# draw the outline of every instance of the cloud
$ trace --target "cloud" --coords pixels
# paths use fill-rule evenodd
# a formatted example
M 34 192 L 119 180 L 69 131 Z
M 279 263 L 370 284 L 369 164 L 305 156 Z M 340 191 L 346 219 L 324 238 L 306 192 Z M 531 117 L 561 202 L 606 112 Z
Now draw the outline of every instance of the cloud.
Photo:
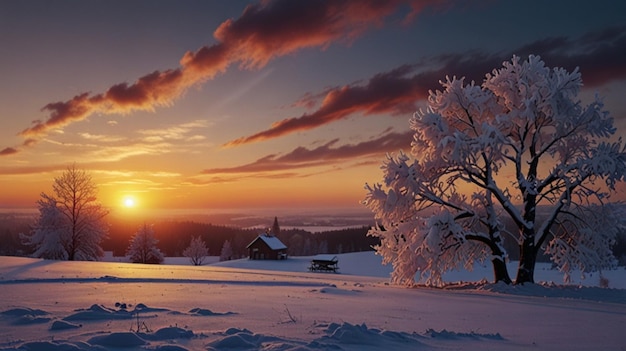
M 203 187 L 218 184 L 222 184 L 233 183 L 248 179 L 288 179 L 308 177 L 310 175 L 304 175 L 294 172 L 281 172 L 281 173 L 249 174 L 237 174 L 226 176 L 210 176 L 208 179 L 203 177 L 202 179 L 194 178 L 189 178 L 180 184 L 184 186 Z
M 416 104 L 427 97 L 428 91 L 440 88 L 439 81 L 446 76 L 465 76 L 467 81 L 482 81 L 485 74 L 515 55 L 526 57 L 530 54 L 539 54 L 549 66 L 558 66 L 573 70 L 575 65 L 580 67 L 586 87 L 600 86 L 614 80 L 622 80 L 626 78 L 626 61 L 620 58 L 626 57 L 626 27 L 604 29 L 599 32 L 591 32 L 575 40 L 563 37 L 548 38 L 537 41 L 505 53 L 488 53 L 476 50 L 470 52 L 445 54 L 430 58 L 412 65 L 405 65 L 388 72 L 378 74 L 368 80 L 365 84 L 359 83 L 333 88 L 321 93 L 309 93 L 292 105 L 313 108 L 321 100 L 320 106 L 312 112 L 274 122 L 269 128 L 260 132 L 233 140 L 223 145 L 227 147 L 237 146 L 279 137 L 293 133 L 313 129 L 348 117 L 359 112 L 364 115 L 379 114 L 387 114 L 396 115 L 413 113 L 417 108 Z
M 227 20 L 218 27 L 214 34 L 215 38 L 228 47 L 228 54 L 245 67 L 258 68 L 266 65 L 271 59 L 292 53 L 304 48 L 325 47 L 336 41 L 350 41 L 359 36 L 372 25 L 381 26 L 384 18 L 394 13 L 399 5 L 409 1 L 378 1 L 374 0 L 356 1 L 335 0 L 325 1 L 302 1 L 281 0 L 277 1 L 265 1 L 248 6 L 238 20 Z M 418 3 L 431 4 L 437 1 L 413 1 L 414 9 L 418 7 Z
M 0 175 L 25 175 L 36 174 L 49 173 L 57 171 L 62 171 L 67 169 L 68 165 L 66 164 L 53 164 L 55 165 L 33 166 L 9 167 L 0 167 Z M 83 166 L 81 163 L 81 167 Z
M 205 120 L 195 120 L 193 121 L 158 129 L 147 129 L 139 130 L 138 133 L 145 136 L 142 140 L 146 142 L 159 142 L 165 140 L 177 140 L 198 141 L 206 139 L 201 135 L 197 135 L 189 136 L 188 134 L 199 128 L 205 128 L 211 125 Z
M 255 134 L 228 142 L 224 146 L 229 147 L 278 137 L 300 131 L 309 130 L 336 121 L 344 119 L 353 114 L 360 113 L 367 115 L 388 113 L 394 115 L 413 113 L 417 108 L 416 102 L 426 98 L 428 89 L 433 86 L 429 79 L 423 74 L 410 75 L 415 67 L 411 66 L 402 66 L 392 71 L 379 74 L 373 77 L 364 85 L 349 85 L 331 89 L 326 92 L 319 108 L 311 113 L 306 113 L 300 116 L 288 118 L 276 122 L 268 129 Z M 309 105 L 313 104 L 312 100 L 321 95 L 306 95 L 298 104 Z
M 545 41 L 537 42 L 519 49 L 520 53 L 526 55 L 533 53 L 540 54 L 548 66 L 556 66 L 563 67 L 569 70 L 579 67 L 585 87 L 596 87 L 614 81 L 626 79 L 626 63 L 623 59 L 626 55 L 626 26 L 608 28 L 598 31 L 592 31 L 574 40 L 566 38 L 555 38 Z
M 137 131 L 135 136 L 126 136 L 86 133 L 77 133 L 80 139 L 72 142 L 51 137 L 43 137 L 40 141 L 50 146 L 46 151 L 49 155 L 63 155 L 64 158 L 83 163 L 84 162 L 95 165 L 100 165 L 112 162 L 117 162 L 128 158 L 144 156 L 152 156 L 168 154 L 197 154 L 213 146 L 201 132 L 199 129 L 210 127 L 211 123 L 202 119 L 192 120 L 192 121 L 169 125 L 163 128 L 146 129 Z
M 18 153 L 19 152 L 17 149 L 10 147 L 6 147 L 0 151 L 0 156 L 6 156 Z
M 33 125 L 18 134 L 24 137 L 33 137 L 38 136 L 47 132 L 51 129 L 62 127 L 73 122 L 82 120 L 95 111 L 102 103 L 103 99 L 102 95 L 92 96 L 88 93 L 83 93 L 66 102 L 62 102 L 50 103 L 43 107 L 42 111 L 46 111 L 51 113 L 46 121 L 37 120 L 33 121 Z
M 100 142 L 111 143 L 117 142 L 125 140 L 125 138 L 120 136 L 113 136 L 97 134 L 87 133 L 89 132 L 83 132 L 78 135 L 87 140 Z
M 349 159 L 360 158 L 371 156 L 379 157 L 386 152 L 392 152 L 402 148 L 406 148 L 410 144 L 413 134 L 411 130 L 403 133 L 387 132 L 373 139 L 354 144 L 337 145 L 340 141 L 336 139 L 314 148 L 298 147 L 286 154 L 280 155 L 267 155 L 251 163 L 239 166 L 227 168 L 219 168 L 207 169 L 202 172 L 204 174 L 223 174 L 280 171 L 303 168 L 326 166 Z
M 128 113 L 138 110 L 152 111 L 157 107 L 170 104 L 190 87 L 203 82 L 226 70 L 232 63 L 239 63 L 242 68 L 261 68 L 274 58 L 295 52 L 305 48 L 326 47 L 335 42 L 350 42 L 372 26 L 382 26 L 384 18 L 395 12 L 401 4 L 410 4 L 411 10 L 410 17 L 426 6 L 439 4 L 440 0 L 392 0 L 388 1 L 366 0 L 361 1 L 315 0 L 298 1 L 286 0 L 275 0 L 249 5 L 238 19 L 230 19 L 224 22 L 215 30 L 214 36 L 219 43 L 203 47 L 194 52 L 187 52 L 181 59 L 179 68 L 153 72 L 141 77 L 132 84 L 124 82 L 112 86 L 105 92 L 100 94 L 82 93 L 67 101 L 51 103 L 42 108 L 50 115 L 44 120 L 38 120 L 18 134 L 27 138 L 38 138 L 52 130 L 87 118 L 94 113 Z

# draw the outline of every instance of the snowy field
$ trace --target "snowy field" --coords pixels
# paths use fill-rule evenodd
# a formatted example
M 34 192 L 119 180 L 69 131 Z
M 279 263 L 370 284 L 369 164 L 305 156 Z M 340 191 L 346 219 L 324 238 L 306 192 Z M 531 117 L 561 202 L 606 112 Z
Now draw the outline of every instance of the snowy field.
M 626 269 L 604 272 L 611 289 L 598 288 L 598 276 L 590 276 L 581 284 L 561 286 L 561 275 L 544 265 L 539 265 L 536 280 L 547 283 L 517 287 L 489 284 L 459 283 L 443 289 L 393 287 L 386 284 L 390 268 L 381 266 L 379 257 L 370 252 L 338 255 L 340 273 L 309 273 L 306 269 L 310 258 L 291 258 L 285 261 L 257 261 L 239 260 L 194 267 L 184 259 L 166 259 L 167 265 L 145 265 L 116 262 L 64 262 L 0 256 L 0 350 L 153 350 L 170 351 L 193 350 L 563 350 L 626 350 Z M 448 281 L 477 281 L 491 276 L 487 269 L 479 268 L 472 272 L 456 272 L 447 276 Z

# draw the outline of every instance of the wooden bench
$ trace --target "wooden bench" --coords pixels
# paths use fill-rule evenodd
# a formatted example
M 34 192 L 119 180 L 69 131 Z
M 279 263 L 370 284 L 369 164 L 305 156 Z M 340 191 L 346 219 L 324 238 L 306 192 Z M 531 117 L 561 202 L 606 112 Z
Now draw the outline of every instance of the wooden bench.
M 336 273 L 339 268 L 338 265 L 338 260 L 336 256 L 330 256 L 318 255 L 313 258 L 309 267 L 309 271 L 316 272 L 334 272 Z

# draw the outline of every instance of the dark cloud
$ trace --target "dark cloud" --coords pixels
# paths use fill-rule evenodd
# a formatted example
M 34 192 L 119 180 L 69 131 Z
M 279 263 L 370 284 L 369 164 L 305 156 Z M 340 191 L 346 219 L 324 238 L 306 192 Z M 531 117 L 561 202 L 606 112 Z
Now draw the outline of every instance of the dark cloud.
M 329 123 L 344 119 L 356 113 L 367 115 L 374 114 L 387 114 L 396 115 L 413 113 L 416 109 L 416 104 L 427 97 L 428 91 L 440 88 L 439 81 L 448 76 L 465 77 L 468 82 L 473 80 L 479 83 L 484 79 L 484 75 L 516 55 L 523 57 L 533 54 L 541 56 L 548 66 L 557 66 L 572 70 L 578 65 L 586 87 L 600 86 L 615 80 L 622 80 L 626 78 L 626 32 L 626 26 L 589 33 L 575 40 L 563 37 L 547 38 L 525 45 L 510 52 L 502 53 L 487 53 L 476 50 L 464 53 L 455 53 L 440 55 L 415 64 L 402 66 L 389 72 L 377 74 L 364 84 L 357 83 L 335 88 L 316 94 L 308 93 L 294 105 L 300 106 L 313 107 L 318 100 L 322 100 L 318 109 L 300 116 L 287 118 L 273 123 L 269 129 L 228 142 L 223 146 L 230 147 L 280 137 L 291 133 L 313 129 Z
M 157 71 L 140 78 L 135 84 L 129 85 L 125 83 L 118 84 L 113 86 L 106 92 L 105 97 L 112 105 L 119 108 L 123 111 L 129 108 L 142 108 L 142 106 L 156 106 L 168 104 L 182 93 L 185 86 L 181 69 L 169 70 L 163 72 Z
M 140 78 L 132 84 L 122 83 L 112 86 L 103 94 L 83 93 L 67 101 L 50 103 L 42 109 L 49 113 L 48 119 L 37 121 L 19 134 L 25 137 L 39 137 L 54 128 L 60 128 L 74 122 L 82 120 L 94 113 L 122 113 L 137 110 L 151 110 L 159 106 L 169 104 L 191 86 L 202 82 L 226 70 L 232 63 L 238 63 L 245 68 L 260 68 L 276 57 L 295 52 L 304 48 L 325 47 L 335 42 L 348 42 L 355 39 L 370 27 L 382 25 L 385 18 L 397 11 L 401 4 L 408 4 L 411 8 L 410 17 L 427 5 L 437 5 L 441 0 L 391 0 L 387 1 L 369 0 L 358 1 L 340 0 L 275 0 L 249 5 L 238 19 L 224 21 L 215 31 L 214 36 L 219 42 L 211 46 L 203 47 L 194 52 L 187 52 L 180 61 L 180 68 L 163 71 L 156 71 Z
M 393 152 L 409 146 L 413 135 L 412 131 L 408 131 L 404 133 L 396 133 L 392 132 L 386 133 L 374 139 L 354 144 L 337 145 L 340 141 L 336 139 L 314 148 L 298 147 L 286 154 L 280 155 L 268 155 L 248 164 L 229 168 L 217 168 L 204 170 L 203 174 L 242 173 L 276 171 L 322 166 L 326 166 L 343 161 L 347 159 L 357 159 L 372 156 L 379 157 L 388 152 Z
M 17 149 L 11 147 L 7 147 L 0 151 L 0 156 L 6 156 L 15 154 L 19 152 Z
M 279 1 L 266 1 L 248 6 L 240 18 L 226 21 L 219 26 L 214 34 L 216 39 L 228 46 L 230 55 L 247 67 L 262 67 L 273 58 L 289 54 L 304 48 L 317 47 L 325 47 L 334 42 L 353 40 L 373 25 L 383 25 L 382 20 L 396 11 L 398 6 L 409 1 L 397 0 L 380 1 L 374 0 L 351 1 L 347 0 L 307 1 L 277 0 Z M 420 5 L 432 4 L 438 1 L 412 1 L 414 10 Z
M 570 71 L 579 66 L 585 87 L 595 87 L 626 78 L 626 61 L 622 58 L 626 57 L 626 26 L 606 28 L 602 30 L 589 32 L 576 39 L 563 37 L 549 38 L 531 43 L 521 47 L 511 53 L 523 57 L 533 54 L 541 56 L 548 67 L 562 67 Z
M 92 113 L 99 109 L 104 99 L 102 95 L 90 96 L 89 92 L 78 95 L 71 99 L 65 102 L 59 102 L 47 104 L 42 110 L 50 113 L 48 119 L 44 121 L 34 121 L 32 126 L 22 131 L 20 135 L 24 137 L 35 137 L 45 133 L 51 129 L 62 127 L 73 122 L 83 120 Z
M 278 137 L 299 131 L 308 130 L 339 120 L 344 119 L 355 113 L 362 113 L 366 115 L 386 113 L 394 115 L 411 113 L 415 111 L 417 101 L 425 98 L 428 90 L 432 86 L 424 85 L 428 80 L 421 75 L 407 76 L 412 70 L 412 66 L 404 66 L 392 71 L 379 74 L 370 79 L 366 85 L 349 85 L 328 90 L 325 95 L 319 108 L 313 112 L 275 122 L 269 129 L 250 136 L 237 139 L 225 144 L 226 147 L 234 146 Z M 312 104 L 311 99 L 315 96 L 308 96 L 307 104 Z

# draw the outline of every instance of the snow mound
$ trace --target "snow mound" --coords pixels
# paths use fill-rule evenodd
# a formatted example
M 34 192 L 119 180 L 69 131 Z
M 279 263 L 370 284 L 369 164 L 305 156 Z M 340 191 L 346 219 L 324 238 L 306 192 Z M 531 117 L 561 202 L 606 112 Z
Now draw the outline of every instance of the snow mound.
M 208 309 L 194 308 L 189 311 L 189 314 L 193 315 L 204 316 L 222 316 L 236 314 L 235 312 L 226 312 L 222 313 L 218 312 L 214 312 Z
M 19 317 L 28 315 L 35 316 L 48 315 L 49 313 L 45 311 L 39 309 L 23 308 L 15 308 L 0 312 L 1 315 L 6 316 Z
M 44 317 L 40 317 L 27 315 L 28 316 L 23 316 L 16 319 L 11 323 L 14 325 L 24 325 L 37 324 L 50 322 L 51 318 Z
M 272 350 L 287 350 L 299 345 L 297 342 L 290 342 L 277 337 L 262 335 L 264 334 L 256 334 L 246 329 L 231 328 L 224 332 L 225 336 L 209 343 L 207 350 L 249 349 L 267 349 L 265 348 L 269 343 L 273 345 Z M 281 347 L 276 347 L 278 343 Z
M 102 305 L 95 304 L 90 307 L 86 309 L 79 309 L 75 310 L 76 313 L 70 315 L 62 319 L 66 321 L 94 321 L 116 319 L 129 319 L 133 317 L 131 313 L 124 309 L 120 309 L 116 310 L 114 309 L 108 308 Z
M 81 328 L 83 326 L 79 324 L 76 324 L 61 320 L 55 320 L 50 327 L 50 331 L 55 331 L 73 329 Z
M 153 333 L 141 333 L 140 335 L 143 339 L 157 341 L 169 340 L 182 339 L 188 339 L 193 337 L 194 335 L 193 331 L 177 327 L 166 327 L 160 329 Z
M 142 318 L 146 318 L 155 317 L 155 315 L 147 315 L 144 313 L 150 313 L 168 311 L 167 309 L 157 308 L 151 308 L 141 303 L 135 306 L 134 310 L 130 311 L 127 309 L 128 305 L 123 303 L 118 302 L 116 305 L 117 309 L 107 307 L 103 305 L 95 304 L 86 309 L 78 309 L 74 311 L 77 312 L 62 319 L 66 321 L 92 321 L 107 320 L 130 319 L 136 316 L 140 313 Z
M 135 307 L 135 309 L 130 313 L 151 312 L 149 313 L 160 312 L 167 312 L 171 310 L 163 308 L 158 308 L 150 307 L 142 303 L 138 303 Z
M 177 345 L 160 345 L 155 348 L 151 350 L 158 351 L 189 351 L 188 349 Z
M 376 329 L 367 327 L 365 323 L 358 325 L 345 322 L 341 323 L 319 324 L 314 327 L 321 329 L 324 335 L 309 342 L 305 342 L 293 339 L 286 339 L 254 333 L 247 329 L 231 328 L 222 333 L 214 334 L 222 336 L 207 344 L 209 350 L 243 349 L 283 350 L 298 350 L 302 351 L 323 350 L 376 350 L 381 348 L 402 350 L 413 349 L 424 349 L 435 350 L 441 347 L 432 345 L 432 341 L 479 341 L 496 342 L 506 340 L 498 334 L 460 333 L 443 330 L 439 331 L 429 330 L 423 335 L 419 334 Z M 443 345 L 443 349 L 447 349 L 449 345 Z
M 9 321 L 13 325 L 26 325 L 44 323 L 50 322 L 51 318 L 47 317 L 41 317 L 50 314 L 42 310 L 37 309 L 23 308 L 15 308 L 0 312 L 0 315 Z
M 83 343 L 73 343 L 58 341 L 37 341 L 23 344 L 16 350 L 35 351 L 85 351 L 93 349 L 90 345 Z
M 343 324 L 332 323 L 324 330 L 328 335 L 324 336 L 317 341 L 321 343 L 332 341 L 341 344 L 374 345 L 385 345 L 388 349 L 392 344 L 401 343 L 410 343 L 415 346 L 422 344 L 419 335 L 400 332 L 383 331 L 373 328 L 368 328 L 366 324 L 356 325 L 344 322 Z
M 198 308 L 194 308 L 190 310 L 187 313 L 178 311 L 170 311 L 169 313 L 170 315 L 183 316 L 197 316 L 201 317 L 222 316 L 235 315 L 238 313 L 230 311 L 224 312 L 215 312 L 209 309 Z
M 327 294 L 348 295 L 356 295 L 362 291 L 355 289 L 351 289 L 349 290 L 337 288 L 337 287 L 332 286 L 330 287 L 326 287 L 319 289 L 313 289 L 309 291 L 312 292 L 317 292 Z
M 87 342 L 92 345 L 96 345 L 113 347 L 126 348 L 130 348 L 147 344 L 147 342 L 136 334 L 132 332 L 118 332 L 105 335 L 101 335 L 93 337 Z
M 473 332 L 467 333 L 461 333 L 448 331 L 444 329 L 440 331 L 436 331 L 432 329 L 428 329 L 425 334 L 430 337 L 433 338 L 451 340 L 469 339 L 478 340 L 484 339 L 497 340 L 505 340 L 499 333 L 489 334 L 482 334 Z

